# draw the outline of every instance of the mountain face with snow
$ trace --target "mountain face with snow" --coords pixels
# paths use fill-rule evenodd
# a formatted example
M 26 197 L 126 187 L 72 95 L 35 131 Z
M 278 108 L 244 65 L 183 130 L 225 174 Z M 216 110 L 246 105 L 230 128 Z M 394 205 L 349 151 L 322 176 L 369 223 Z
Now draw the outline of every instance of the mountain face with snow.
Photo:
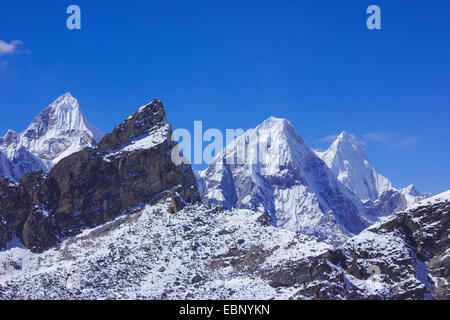
M 446 300 L 450 299 L 449 283 L 450 277 L 450 257 L 449 253 L 450 241 L 450 190 L 436 196 L 419 201 L 405 209 L 382 219 L 339 247 L 329 251 L 323 256 L 329 263 L 329 271 L 323 273 L 321 278 L 308 281 L 304 286 L 313 288 L 312 292 L 319 298 L 336 298 L 336 294 L 343 299 L 357 299 L 362 297 L 366 299 L 388 299 L 397 300 L 413 299 L 428 300 L 435 299 Z
M 375 171 L 371 165 L 364 150 L 354 136 L 344 131 L 337 138 L 325 152 L 315 152 L 327 165 L 337 177 L 339 181 L 352 191 L 357 197 L 363 201 L 377 199 L 379 195 L 388 190 L 392 189 L 392 185 L 389 180 Z
M 376 172 L 370 163 L 368 159 L 365 151 L 353 135 L 344 131 L 337 138 L 326 151 L 315 151 L 318 156 L 324 161 L 340 182 L 353 192 L 354 195 L 364 202 L 369 216 L 375 219 L 380 216 L 385 216 L 401 210 L 431 195 L 427 194 L 421 194 L 414 185 L 399 190 L 393 187 L 391 182 L 385 177 Z
M 78 101 L 68 93 L 58 98 L 38 115 L 24 132 L 20 133 L 9 130 L 3 138 L 0 138 L 0 177 L 7 177 L 17 182 L 25 173 L 39 170 L 48 171 L 59 161 L 65 157 L 86 147 L 94 146 L 103 137 L 102 133 L 89 122 L 81 110 Z
M 302 139 L 289 121 L 271 117 L 254 129 L 250 130 L 236 139 L 219 154 L 208 169 L 201 173 L 203 179 L 201 183 L 205 203 L 222 207 L 246 209 L 267 213 L 273 225 L 305 234 L 316 236 L 320 239 L 332 242 L 341 242 L 349 235 L 358 233 L 367 226 L 364 216 L 364 209 L 361 201 L 337 180 L 333 172 L 317 156 Z
M 151 103 L 140 108 L 114 129 L 112 133 L 105 135 L 97 145 L 72 154 L 59 161 L 48 173 L 36 172 L 25 174 L 17 184 L 7 179 L 0 179 L 0 250 L 10 247 L 11 243 L 20 243 L 26 248 L 36 252 L 40 252 L 56 245 L 64 239 L 80 233 L 85 229 L 103 224 L 146 204 L 164 199 L 172 199 L 171 212 L 177 212 L 187 203 L 194 203 L 201 200 L 196 187 L 195 178 L 190 165 L 176 165 L 172 162 L 171 153 L 176 145 L 171 139 L 171 126 L 166 119 L 166 114 L 161 102 L 156 99 Z
M 18 247 L 0 253 L 0 299 L 186 299 L 190 300 L 229 299 L 353 299 L 449 299 L 450 266 L 449 243 L 450 192 L 446 192 L 377 223 L 340 246 L 335 247 L 300 234 L 272 226 L 266 216 L 247 210 L 219 210 L 202 205 L 189 204 L 175 215 L 167 213 L 171 202 L 163 201 L 131 212 L 116 219 L 65 240 L 58 247 L 36 254 Z
M 161 102 L 155 99 L 132 114 L 95 145 L 64 157 L 47 172 L 27 172 L 18 183 L 6 178 L 0 180 L 0 300 L 23 299 L 399 299 L 449 299 L 450 265 L 450 191 L 426 199 L 412 186 L 396 191 L 385 178 L 375 174 L 363 152 L 350 137 L 342 137 L 348 145 L 344 148 L 338 145 L 322 160 L 306 144 L 287 120 L 271 118 L 238 138 L 223 150 L 208 169 L 198 175 L 188 164 L 174 164 L 171 155 L 178 145 L 171 139 L 172 129 Z M 47 167 L 49 159 L 39 154 L 37 144 L 23 144 L 16 150 L 33 165 Z M 2 141 L 17 141 L 21 136 L 10 131 Z M 33 132 L 47 132 L 48 125 L 36 126 Z M 14 169 L 27 171 L 31 168 L 21 162 Z M 0 155 L 1 164 L 10 160 L 2 151 Z M 368 227 L 370 216 L 380 220 Z M 80 123 L 64 117 L 64 123 Z

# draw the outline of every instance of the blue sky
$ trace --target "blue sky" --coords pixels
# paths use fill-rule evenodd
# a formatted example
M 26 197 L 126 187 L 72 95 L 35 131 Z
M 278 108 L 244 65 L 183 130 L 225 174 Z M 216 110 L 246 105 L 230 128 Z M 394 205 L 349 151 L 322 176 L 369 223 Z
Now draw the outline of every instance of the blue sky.
M 369 158 L 377 171 L 390 178 L 397 187 L 415 183 L 420 190 L 438 193 L 450 188 L 450 110 L 450 2 L 440 0 L 428 1 L 359 1 L 355 0 L 309 1 L 112 1 L 10 1 L 0 0 L 0 40 L 10 44 L 15 39 L 15 53 L 0 53 L 0 136 L 10 129 L 22 131 L 40 110 L 62 94 L 69 91 L 77 98 L 90 121 L 106 133 L 137 108 L 157 97 L 163 101 L 174 128 L 193 129 L 193 120 L 202 120 L 204 128 L 252 128 L 271 115 L 289 119 L 312 148 L 323 148 L 329 145 L 326 138 L 345 130 L 354 134 L 364 142 Z M 82 13 L 82 29 L 74 31 L 66 28 L 66 8 L 73 3 L 79 5 Z M 371 3 L 381 7 L 382 30 L 366 29 L 366 9 Z

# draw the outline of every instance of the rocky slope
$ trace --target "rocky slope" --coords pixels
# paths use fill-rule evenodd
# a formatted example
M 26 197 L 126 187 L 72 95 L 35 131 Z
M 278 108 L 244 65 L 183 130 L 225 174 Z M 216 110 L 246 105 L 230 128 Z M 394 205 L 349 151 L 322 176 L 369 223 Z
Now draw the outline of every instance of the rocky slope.
M 273 227 L 265 215 L 242 209 L 228 211 L 209 208 L 203 205 L 188 205 L 176 214 L 169 214 L 170 201 L 164 201 L 133 212 L 62 242 L 58 247 L 36 255 L 25 249 L 15 248 L 0 253 L 0 299 L 238 299 L 449 299 L 448 287 L 450 264 L 448 231 L 449 227 L 450 191 L 418 204 L 414 207 L 385 219 L 337 248 L 288 230 Z M 374 269 L 378 274 L 372 275 Z
M 311 235 L 332 243 L 343 241 L 351 234 L 357 234 L 368 225 L 364 217 L 364 208 L 360 200 L 338 181 L 328 167 L 316 155 L 302 139 L 289 121 L 271 117 L 254 129 L 248 131 L 230 144 L 218 155 L 210 167 L 201 174 L 203 179 L 200 183 L 205 203 L 226 208 L 240 208 L 266 213 L 275 226 Z
M 450 275 L 449 234 L 450 191 L 426 200 L 413 186 L 398 191 L 374 172 L 363 152 L 345 135 L 341 138 L 350 142 L 352 152 L 337 153 L 330 164 L 339 163 L 335 172 L 309 148 L 287 120 L 271 118 L 231 143 L 200 176 L 188 164 L 174 165 L 171 155 L 177 144 L 170 139 L 172 130 L 161 102 L 156 99 L 132 114 L 94 146 L 65 156 L 46 173 L 50 160 L 32 154 L 34 143 L 18 147 L 17 152 L 43 170 L 25 174 L 18 182 L 0 178 L 0 299 L 292 299 L 450 299 L 448 283 Z M 31 168 L 17 164 L 13 167 L 20 173 Z M 1 142 L 14 141 L 15 134 L 11 132 Z M 65 106 L 70 97 L 66 96 L 55 105 Z M 0 153 L 0 166 L 10 159 Z M 367 228 L 368 224 L 384 215 L 380 221 Z M 80 124 L 65 117 L 63 123 Z
M 301 297 L 305 295 L 316 298 L 329 299 L 342 298 L 347 299 L 360 298 L 383 299 L 450 299 L 448 284 L 450 277 L 450 240 L 449 236 L 450 216 L 450 190 L 429 199 L 421 201 L 405 210 L 384 219 L 348 241 L 340 248 L 331 250 L 319 258 L 319 261 L 326 261 L 327 265 L 324 272 L 317 278 L 310 278 L 306 283 L 302 283 L 298 293 Z
M 41 171 L 25 174 L 17 184 L 7 179 L 0 180 L 0 249 L 8 248 L 12 242 L 19 242 L 34 252 L 40 252 L 57 244 L 67 238 L 76 235 L 86 228 L 100 225 L 146 203 L 169 197 L 172 201 L 172 211 L 178 211 L 187 202 L 196 202 L 200 200 L 192 170 L 190 165 L 175 166 L 171 160 L 170 153 L 176 144 L 171 139 L 171 127 L 166 118 L 166 114 L 161 102 L 155 99 L 152 103 L 139 109 L 106 136 L 94 147 L 73 154 L 61 160 L 47 173 Z
M 17 182 L 25 173 L 41 170 L 47 171 L 63 158 L 86 147 L 94 146 L 102 137 L 102 133 L 90 123 L 81 111 L 78 101 L 69 94 L 71 93 L 68 93 L 58 98 L 38 115 L 24 132 L 20 133 L 9 130 L 3 138 L 0 138 L 0 178 L 7 177 Z

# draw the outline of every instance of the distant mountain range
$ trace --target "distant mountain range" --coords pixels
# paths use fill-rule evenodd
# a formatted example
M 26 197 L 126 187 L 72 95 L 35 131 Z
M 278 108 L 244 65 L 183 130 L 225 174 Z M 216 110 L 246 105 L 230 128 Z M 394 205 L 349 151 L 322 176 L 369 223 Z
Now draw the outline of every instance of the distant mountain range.
M 303 140 L 289 121 L 272 117 L 235 140 L 220 153 L 209 168 L 197 175 L 205 204 L 220 206 L 227 209 L 238 208 L 267 213 L 274 225 L 301 233 L 315 236 L 322 240 L 330 242 L 341 242 L 349 236 L 357 234 L 380 217 L 404 210 L 407 206 L 432 195 L 420 193 L 413 185 L 399 190 L 393 188 L 390 181 L 375 171 L 368 160 L 365 152 L 354 136 L 345 132 L 341 133 L 328 149 L 323 152 L 313 151 Z M 264 160 L 253 164 L 240 164 L 236 161 L 228 161 L 228 159 L 238 159 L 243 150 L 254 150 L 256 155 L 258 151 L 258 145 L 264 145 L 268 147 Z
M 448 253 L 450 196 L 449 192 L 434 196 L 420 193 L 414 186 L 396 190 L 389 180 L 375 171 L 354 136 L 344 131 L 324 152 L 312 151 L 288 120 L 271 117 L 228 144 L 205 171 L 195 172 L 189 164 L 173 164 L 171 154 L 177 145 L 171 138 L 172 130 L 162 103 L 157 99 L 138 109 L 104 137 L 80 112 L 78 102 L 68 93 L 46 108 L 22 135 L 11 131 L 0 141 L 2 162 L 0 185 L 0 299 L 102 299 L 131 298 L 154 299 L 270 299 L 449 299 L 450 261 Z M 251 161 L 235 161 L 242 156 L 254 157 Z

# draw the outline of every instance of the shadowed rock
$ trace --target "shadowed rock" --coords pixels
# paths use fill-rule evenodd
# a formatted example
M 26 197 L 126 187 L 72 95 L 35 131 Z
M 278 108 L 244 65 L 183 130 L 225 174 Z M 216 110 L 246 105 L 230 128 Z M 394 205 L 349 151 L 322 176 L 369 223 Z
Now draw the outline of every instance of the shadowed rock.
M 17 185 L 6 179 L 0 180 L 0 248 L 4 249 L 16 237 L 26 247 L 35 252 L 39 252 L 56 245 L 63 239 L 80 233 L 83 229 L 100 225 L 150 201 L 168 199 L 177 199 L 176 210 L 180 210 L 185 202 L 192 203 L 201 201 L 197 188 L 194 176 L 190 165 L 175 165 L 171 159 L 171 152 L 176 143 L 171 140 L 171 127 L 166 118 L 166 114 L 161 102 L 156 99 L 151 103 L 140 108 L 100 141 L 96 147 L 84 149 L 63 159 L 47 174 L 36 172 L 25 175 Z

